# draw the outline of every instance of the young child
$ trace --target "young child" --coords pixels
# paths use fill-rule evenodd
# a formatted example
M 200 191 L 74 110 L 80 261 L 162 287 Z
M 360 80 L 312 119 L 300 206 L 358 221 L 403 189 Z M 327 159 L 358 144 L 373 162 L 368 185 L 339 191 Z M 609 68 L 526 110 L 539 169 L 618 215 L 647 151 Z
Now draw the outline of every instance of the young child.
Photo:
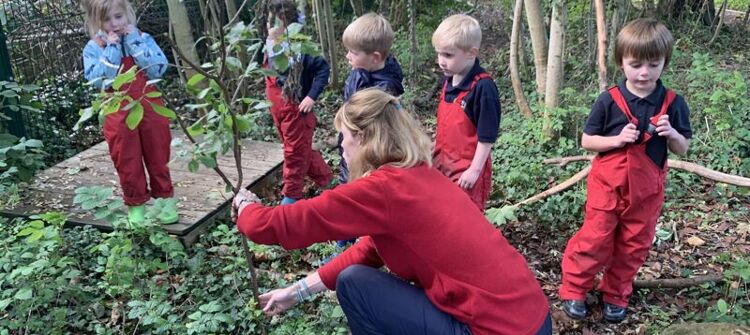
M 99 87 L 111 90 L 111 81 L 118 73 L 126 71 L 135 65 L 139 68 L 134 82 L 120 88 L 134 99 L 143 99 L 144 116 L 136 129 L 130 130 L 125 121 L 130 111 L 122 110 L 107 116 L 104 122 L 103 134 L 108 144 L 110 153 L 119 177 L 125 203 L 128 207 L 128 220 L 134 223 L 142 222 L 145 218 L 145 203 L 151 198 L 173 198 L 173 188 L 167 164 L 170 158 L 170 148 L 171 136 L 168 119 L 154 112 L 151 104 L 164 105 L 160 98 L 144 98 L 147 93 L 156 91 L 155 86 L 146 84 L 148 80 L 160 78 L 167 69 L 167 58 L 150 35 L 140 31 L 134 26 L 136 19 L 133 8 L 127 0 L 85 0 L 82 5 L 86 15 L 86 26 L 91 38 L 83 50 L 84 74 L 85 78 Z M 157 218 L 163 223 L 173 223 L 178 221 L 177 209 L 170 207 Z M 148 183 L 146 176 L 148 170 Z
M 602 311 L 605 320 L 616 323 L 624 320 L 634 278 L 647 256 L 655 234 L 655 226 L 664 202 L 664 185 L 667 172 L 667 150 L 680 154 L 686 153 L 692 133 L 689 120 L 689 109 L 684 99 L 662 85 L 659 79 L 663 70 L 669 63 L 673 45 L 673 37 L 665 26 L 652 18 L 631 21 L 619 33 L 615 42 L 615 58 L 617 65 L 625 74 L 625 81 L 601 94 L 593 105 L 582 136 L 582 147 L 598 153 L 587 181 L 587 198 L 584 223 L 579 232 L 569 240 L 562 262 L 562 284 L 559 290 L 564 312 L 573 319 L 586 318 L 588 311 L 585 301 L 587 292 L 592 289 L 594 277 L 604 267 L 604 276 L 599 286 L 603 299 Z
M 445 80 L 438 104 L 436 140 L 433 156 L 433 163 L 436 168 L 467 192 L 479 209 L 483 211 L 491 189 L 492 162 L 490 156 L 491 149 L 498 135 L 501 113 L 497 87 L 492 79 L 480 65 L 477 55 L 481 42 L 481 30 L 477 20 L 467 15 L 458 14 L 446 18 L 433 33 L 432 42 L 438 57 L 438 64 L 445 75 Z
M 347 26 L 342 37 L 343 44 L 347 50 L 347 58 L 352 68 L 351 72 L 345 82 L 343 97 L 345 103 L 356 92 L 369 87 L 378 87 L 395 96 L 400 96 L 404 91 L 402 83 L 403 79 L 402 71 L 398 62 L 389 52 L 395 35 L 390 24 L 386 18 L 378 14 L 369 13 L 360 17 Z M 343 156 L 343 148 L 341 147 L 342 135 L 339 133 L 339 146 L 341 156 L 339 182 L 346 183 L 349 178 L 349 171 Z
M 301 60 L 290 60 L 290 68 L 276 77 L 266 77 L 266 94 L 271 103 L 271 114 L 283 144 L 284 159 L 283 168 L 283 177 L 284 185 L 282 190 L 283 198 L 280 204 L 291 204 L 302 198 L 304 180 L 307 175 L 320 187 L 327 186 L 333 177 L 331 170 L 318 151 L 312 149 L 312 141 L 317 120 L 313 110 L 314 104 L 328 83 L 330 67 L 324 58 L 303 55 Z M 277 45 L 286 27 L 300 19 L 299 13 L 292 0 L 273 0 L 269 3 L 270 17 L 276 17 L 281 25 L 270 30 L 266 50 L 266 56 L 270 65 L 274 61 L 273 46 Z M 296 97 L 287 97 L 282 92 L 291 68 L 297 66 L 301 66 L 301 74 L 299 81 L 301 88 Z M 296 99 L 302 99 L 297 104 Z M 288 47 L 281 43 L 282 47 Z

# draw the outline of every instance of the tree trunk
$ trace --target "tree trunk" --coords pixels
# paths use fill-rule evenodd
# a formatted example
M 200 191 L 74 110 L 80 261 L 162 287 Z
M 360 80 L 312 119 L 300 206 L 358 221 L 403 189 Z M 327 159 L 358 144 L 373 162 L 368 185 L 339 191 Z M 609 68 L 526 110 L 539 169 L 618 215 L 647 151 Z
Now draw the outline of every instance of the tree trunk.
M 379 13 L 385 17 L 388 18 L 390 14 L 390 8 L 391 4 L 390 0 L 381 0 L 379 3 L 378 9 L 378 13 Z
M 524 0 L 524 2 L 533 50 L 535 63 L 537 91 L 540 96 L 545 93 L 546 89 L 547 63 L 547 35 L 543 18 L 544 16 L 540 0 Z
M 195 46 L 195 42 L 192 33 L 192 29 L 185 5 L 181 0 L 167 0 L 168 11 L 169 19 L 172 30 L 173 37 L 177 45 L 187 58 L 194 64 L 200 64 Z M 193 69 L 186 67 L 180 60 L 176 58 L 176 63 L 185 69 L 179 71 L 183 84 L 197 72 Z
M 615 7 L 613 10 L 612 17 L 610 24 L 609 39 L 610 43 L 607 49 L 607 53 L 610 57 L 610 63 L 615 64 L 614 59 L 611 59 L 614 55 L 614 48 L 616 41 L 616 37 L 624 23 L 627 18 L 627 13 L 629 5 L 629 0 L 615 0 L 613 3 Z
M 516 0 L 514 8 L 512 29 L 510 43 L 510 56 L 509 65 L 513 90 L 519 110 L 527 117 L 531 117 L 532 113 L 525 96 L 523 90 L 518 69 L 518 63 L 519 39 L 522 17 L 521 19 L 523 8 L 523 0 Z
M 748 8 L 744 16 L 743 22 L 744 20 L 744 25 L 747 25 L 750 20 L 750 2 L 748 5 Z
M 238 10 L 236 5 L 235 0 L 225 0 L 225 4 L 227 20 L 225 21 L 228 22 L 236 15 Z
M 350 0 L 350 4 L 351 4 L 354 15 L 358 17 L 362 15 L 364 11 L 364 7 L 363 2 L 362 0 Z
M 715 31 L 711 39 L 708 44 L 711 46 L 718 36 L 720 32 L 721 28 L 723 24 L 724 18 L 726 14 L 726 10 L 728 5 L 727 0 L 723 0 L 718 13 L 718 22 L 716 26 Z
M 417 85 L 416 81 L 417 77 L 417 61 L 418 47 L 416 35 L 416 0 L 409 0 L 409 24 L 410 46 L 410 61 L 409 80 L 409 84 L 413 90 Z
M 550 25 L 550 40 L 547 69 L 547 77 L 545 95 L 545 109 L 543 117 L 543 133 L 550 138 L 553 138 L 552 122 L 550 114 L 559 104 L 559 93 L 561 88 L 563 76 L 565 33 L 567 17 L 566 8 L 564 1 L 559 1 L 553 7 Z
M 331 68 L 331 77 L 330 82 L 332 88 L 337 88 L 339 80 L 338 79 L 338 73 L 336 47 L 336 41 L 333 22 L 333 15 L 331 5 L 331 0 L 323 0 L 324 10 L 325 14 L 325 19 L 329 59 L 329 63 Z
M 608 86 L 607 71 L 607 59 L 606 55 L 607 47 L 607 34 L 605 20 L 605 9 L 603 0 L 594 0 L 596 15 L 597 39 L 597 62 L 599 83 L 600 93 L 606 90 Z

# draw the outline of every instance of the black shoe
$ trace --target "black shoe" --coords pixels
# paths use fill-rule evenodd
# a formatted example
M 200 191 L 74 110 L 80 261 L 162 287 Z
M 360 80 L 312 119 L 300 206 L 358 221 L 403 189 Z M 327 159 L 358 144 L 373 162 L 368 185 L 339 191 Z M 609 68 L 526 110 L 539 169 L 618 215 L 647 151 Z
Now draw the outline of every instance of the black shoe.
M 563 300 L 563 310 L 571 319 L 578 320 L 584 319 L 588 314 L 588 309 L 584 301 L 580 300 Z
M 603 317 L 606 321 L 613 323 L 619 323 L 623 321 L 626 317 L 627 312 L 627 308 L 611 304 L 605 302 L 602 307 L 602 311 Z

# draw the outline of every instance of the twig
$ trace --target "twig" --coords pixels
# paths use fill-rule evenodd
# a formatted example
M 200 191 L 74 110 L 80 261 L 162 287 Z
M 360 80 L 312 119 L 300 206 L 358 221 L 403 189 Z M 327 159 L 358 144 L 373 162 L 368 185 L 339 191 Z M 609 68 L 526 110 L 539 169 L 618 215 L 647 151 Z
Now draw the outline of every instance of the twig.
M 248 0 L 244 0 L 243 2 L 235 14 L 230 20 L 224 27 L 225 29 L 228 28 L 235 23 L 235 22 L 239 17 L 240 14 L 248 2 Z

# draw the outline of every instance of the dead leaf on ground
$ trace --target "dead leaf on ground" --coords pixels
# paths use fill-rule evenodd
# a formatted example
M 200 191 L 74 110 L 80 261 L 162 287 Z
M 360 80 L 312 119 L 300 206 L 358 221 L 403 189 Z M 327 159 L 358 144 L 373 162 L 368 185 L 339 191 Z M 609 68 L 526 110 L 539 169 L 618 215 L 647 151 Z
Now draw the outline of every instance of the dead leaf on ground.
M 705 241 L 702 239 L 696 236 L 692 236 L 687 239 L 687 243 L 692 246 L 701 246 L 705 244 Z

